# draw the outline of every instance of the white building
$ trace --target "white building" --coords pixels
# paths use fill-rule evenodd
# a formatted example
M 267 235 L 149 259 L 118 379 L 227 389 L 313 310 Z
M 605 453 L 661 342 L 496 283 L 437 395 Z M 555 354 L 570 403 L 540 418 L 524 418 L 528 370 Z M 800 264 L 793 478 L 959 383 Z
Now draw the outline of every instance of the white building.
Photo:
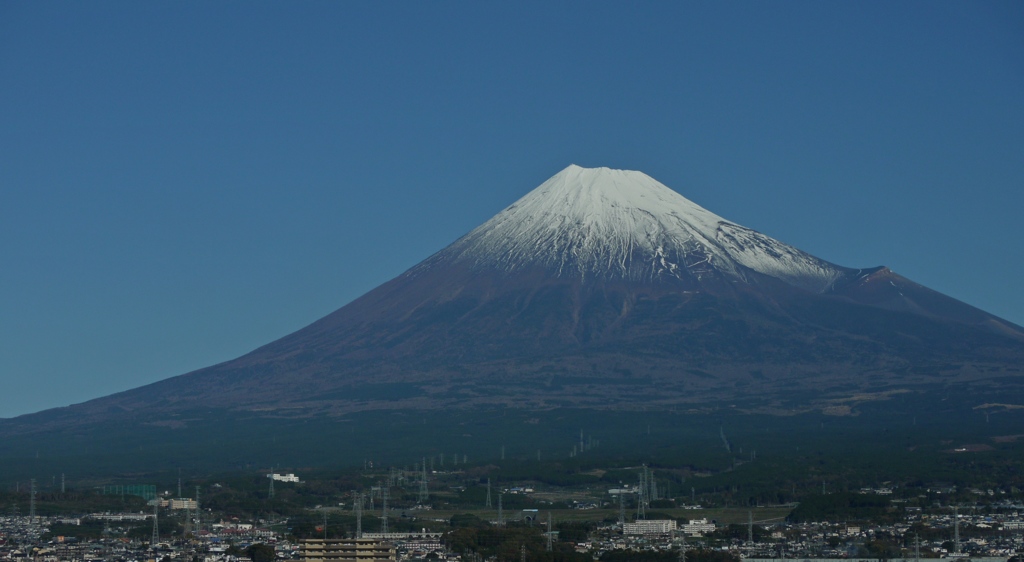
M 654 535 L 669 534 L 677 529 L 676 520 L 640 520 L 630 523 L 623 523 L 623 533 L 627 535 Z
M 273 473 L 268 475 L 268 477 L 276 481 L 292 483 L 298 483 L 300 482 L 299 478 L 295 475 L 291 473 L 287 474 L 281 474 Z
M 685 533 L 693 536 L 700 535 L 707 533 L 714 532 L 716 528 L 715 523 L 709 521 L 705 518 L 701 519 L 693 519 L 688 523 L 683 525 L 681 528 Z

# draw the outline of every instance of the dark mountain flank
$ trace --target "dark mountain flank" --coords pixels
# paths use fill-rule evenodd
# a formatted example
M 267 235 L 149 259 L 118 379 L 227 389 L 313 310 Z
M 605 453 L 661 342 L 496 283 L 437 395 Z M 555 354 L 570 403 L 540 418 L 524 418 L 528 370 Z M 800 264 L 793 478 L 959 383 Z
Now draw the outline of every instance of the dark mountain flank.
M 901 396 L 923 396 L 939 388 L 967 408 L 998 409 L 1020 404 L 1024 382 L 1024 329 L 904 278 L 884 267 L 857 269 L 838 266 L 708 212 L 642 173 L 571 166 L 445 249 L 310 326 L 234 360 L 101 399 L 2 422 L 0 433 L 10 435 L 139 418 L 175 426 L 183 412 L 218 411 L 262 417 L 340 416 L 366 410 L 421 410 L 462 411 L 487 408 L 712 411 L 722 409 L 761 414 L 787 414 L 816 411 L 837 415 L 856 415 L 861 405 Z

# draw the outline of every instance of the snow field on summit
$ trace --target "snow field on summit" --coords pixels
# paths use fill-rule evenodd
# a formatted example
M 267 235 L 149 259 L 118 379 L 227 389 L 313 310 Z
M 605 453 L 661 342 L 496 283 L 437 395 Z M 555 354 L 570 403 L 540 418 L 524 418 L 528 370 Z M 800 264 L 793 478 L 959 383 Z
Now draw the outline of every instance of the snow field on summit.
M 691 276 L 699 280 L 714 273 L 745 281 L 745 270 L 752 270 L 818 294 L 826 290 L 844 273 L 844 269 L 781 242 L 717 216 L 641 172 L 571 165 L 427 261 L 438 260 L 469 263 L 473 267 L 512 271 L 531 266 L 541 266 L 561 276 L 580 276 L 584 278 L 646 280 Z

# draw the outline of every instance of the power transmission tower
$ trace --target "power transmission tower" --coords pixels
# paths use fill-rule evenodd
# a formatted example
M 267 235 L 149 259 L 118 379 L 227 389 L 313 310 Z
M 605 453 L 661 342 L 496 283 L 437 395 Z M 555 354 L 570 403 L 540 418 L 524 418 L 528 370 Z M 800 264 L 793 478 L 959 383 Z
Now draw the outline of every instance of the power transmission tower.
M 486 508 L 492 508 L 491 491 L 491 480 L 488 476 L 487 483 L 486 506 Z
M 30 513 L 29 515 L 32 520 L 34 520 L 36 516 L 36 481 L 33 477 L 30 484 Z
M 620 488 L 620 493 L 618 494 L 619 504 L 619 511 L 618 522 L 620 526 L 624 525 L 625 521 L 624 496 Z
M 196 526 L 194 534 L 197 535 L 201 533 L 202 525 L 202 517 L 200 503 L 200 487 L 195 485 L 195 494 L 196 516 Z
M 65 492 L 65 476 L 63 472 L 62 474 L 61 489 L 61 493 L 64 494 Z
M 272 470 L 269 476 L 270 481 L 269 484 L 268 498 L 273 499 L 275 495 L 274 483 L 275 479 L 274 477 L 275 473 L 274 467 L 272 467 Z
M 182 484 L 181 473 L 181 469 L 180 467 L 178 472 L 177 487 L 177 492 L 178 492 L 177 496 L 178 498 L 182 498 Z M 63 486 L 63 474 L 62 476 L 62 488 Z
M 427 479 L 426 462 L 424 457 L 424 461 L 422 467 L 422 472 L 420 484 L 419 495 L 419 504 L 425 504 L 429 499 L 429 494 L 428 490 Z
M 522 562 L 526 562 L 526 553 L 525 544 L 521 544 L 520 553 L 521 554 L 520 561 Z
M 956 554 L 959 554 L 959 516 L 956 512 L 956 506 L 953 506 L 953 543 L 956 547 Z M 35 482 L 35 480 L 32 481 Z
M 498 527 L 504 527 L 503 512 L 503 507 L 502 503 L 503 495 L 500 491 L 498 497 Z
M 546 539 L 547 537 L 546 546 L 546 551 L 550 553 L 553 549 L 552 541 L 553 543 L 552 526 L 552 522 L 551 513 L 549 510 L 547 520 L 547 528 Z
M 363 498 L 362 494 L 356 494 L 355 499 L 355 503 L 354 505 L 356 512 L 357 525 L 356 530 L 356 537 L 354 538 L 361 539 L 363 534 L 362 529 L 362 508 Z
M 155 550 L 159 540 L 158 513 L 159 500 L 154 503 L 153 520 L 153 525 L 151 543 L 151 548 Z
M 648 472 L 646 465 L 643 465 L 643 469 L 640 475 L 640 479 L 638 488 L 637 517 L 638 520 L 646 518 L 646 509 L 648 506 L 648 495 L 649 491 Z
M 753 543 L 752 532 L 752 523 L 753 525 L 752 516 L 752 511 L 748 511 L 748 543 Z
M 389 493 L 389 488 L 385 487 L 382 490 L 382 506 L 381 533 L 389 533 L 388 524 L 388 509 L 387 504 Z

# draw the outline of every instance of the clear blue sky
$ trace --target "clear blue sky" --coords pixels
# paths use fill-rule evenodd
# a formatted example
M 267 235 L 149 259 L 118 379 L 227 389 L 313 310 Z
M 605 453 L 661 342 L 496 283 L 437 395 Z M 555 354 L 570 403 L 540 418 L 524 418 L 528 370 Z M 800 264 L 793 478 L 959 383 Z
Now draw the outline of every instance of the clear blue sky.
M 714 212 L 844 266 L 883 266 L 1009 320 L 1024 325 L 1024 2 L 113 2 L 6 2 L 0 3 L 0 414 L 11 416 L 106 395 L 236 357 L 325 315 L 440 249 L 570 163 L 642 170 Z

